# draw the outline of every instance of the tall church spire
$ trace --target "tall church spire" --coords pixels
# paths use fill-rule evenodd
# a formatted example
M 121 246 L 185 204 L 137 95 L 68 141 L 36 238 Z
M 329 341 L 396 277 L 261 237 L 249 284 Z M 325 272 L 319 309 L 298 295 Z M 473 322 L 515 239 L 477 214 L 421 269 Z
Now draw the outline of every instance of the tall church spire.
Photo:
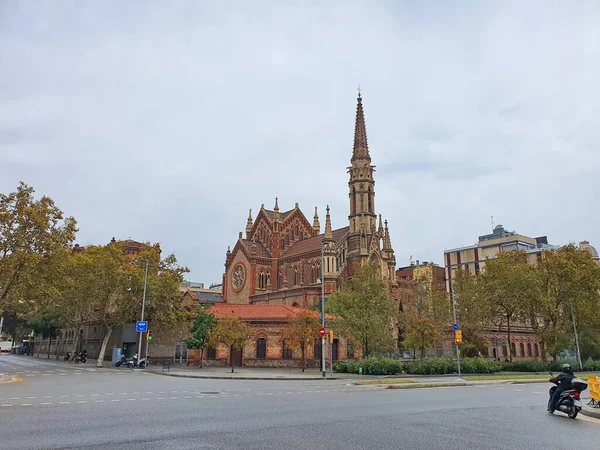
M 358 160 L 367 160 L 370 164 L 371 160 L 368 148 L 367 137 L 361 93 L 359 87 L 359 93 L 358 93 L 356 114 L 354 140 L 353 153 L 351 161 L 353 163 Z

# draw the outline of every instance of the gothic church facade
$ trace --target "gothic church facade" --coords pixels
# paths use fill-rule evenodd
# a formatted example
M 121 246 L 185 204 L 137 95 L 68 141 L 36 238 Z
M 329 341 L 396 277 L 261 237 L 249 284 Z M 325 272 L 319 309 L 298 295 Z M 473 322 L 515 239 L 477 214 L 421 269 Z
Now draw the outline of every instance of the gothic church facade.
M 319 302 L 321 291 L 321 277 L 323 276 L 326 295 L 333 292 L 340 286 L 343 277 L 351 277 L 356 268 L 370 261 L 380 266 L 382 277 L 395 286 L 395 258 L 388 228 L 388 223 L 376 214 L 374 169 L 369 152 L 362 99 L 359 93 L 357 101 L 354 142 L 349 172 L 349 209 L 348 222 L 344 227 L 333 229 L 328 206 L 326 212 L 324 232 L 322 234 L 317 208 L 315 208 L 312 224 L 296 203 L 294 208 L 286 211 L 280 211 L 277 197 L 273 210 L 268 210 L 262 205 L 254 220 L 250 211 L 244 236 L 241 231 L 235 245 L 227 250 L 223 280 L 223 296 L 226 303 L 233 304 L 268 305 L 284 305 L 307 308 Z M 320 266 L 323 257 L 323 272 Z

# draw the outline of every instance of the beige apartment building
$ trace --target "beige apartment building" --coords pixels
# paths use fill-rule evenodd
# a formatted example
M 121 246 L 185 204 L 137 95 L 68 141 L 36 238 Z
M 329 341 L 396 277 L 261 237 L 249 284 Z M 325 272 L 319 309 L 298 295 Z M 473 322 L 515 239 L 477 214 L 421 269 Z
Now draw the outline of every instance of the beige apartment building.
M 530 263 L 536 263 L 544 250 L 551 249 L 557 249 L 559 246 L 548 244 L 548 240 L 546 236 L 533 238 L 519 234 L 514 231 L 506 231 L 502 225 L 497 225 L 490 234 L 479 236 L 477 243 L 472 245 L 463 247 L 446 250 L 444 254 L 445 273 L 446 285 L 448 292 L 450 291 L 450 279 L 454 277 L 454 273 L 460 269 L 467 270 L 472 274 L 477 276 L 485 263 L 486 258 L 493 258 L 502 251 L 522 250 L 527 252 Z

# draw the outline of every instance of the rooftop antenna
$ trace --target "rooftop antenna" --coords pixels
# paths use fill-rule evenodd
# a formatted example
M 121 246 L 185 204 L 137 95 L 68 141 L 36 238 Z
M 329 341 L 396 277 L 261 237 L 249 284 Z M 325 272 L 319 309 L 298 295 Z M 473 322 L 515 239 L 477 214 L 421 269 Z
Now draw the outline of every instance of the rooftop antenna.
M 491 217 L 492 231 L 494 228 L 494 219 L 492 215 Z

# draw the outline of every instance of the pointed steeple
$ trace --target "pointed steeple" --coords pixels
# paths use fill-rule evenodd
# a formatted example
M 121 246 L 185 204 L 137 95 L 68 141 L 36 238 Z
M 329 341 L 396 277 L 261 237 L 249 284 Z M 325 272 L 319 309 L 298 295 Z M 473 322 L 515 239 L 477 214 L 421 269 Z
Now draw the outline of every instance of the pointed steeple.
M 327 204 L 326 212 L 327 210 L 326 217 L 326 221 L 325 228 L 324 239 L 333 239 L 333 235 L 332 230 L 330 216 L 330 209 L 328 205 Z
M 320 224 L 317 207 L 315 205 L 315 211 L 314 215 L 313 228 L 314 235 L 316 235 L 320 234 Z
M 389 232 L 388 227 L 388 222 L 389 221 L 385 220 L 385 229 L 383 243 L 382 250 L 388 250 L 388 251 L 392 250 L 391 241 Z
M 361 93 L 359 87 L 359 93 L 358 93 L 356 114 L 355 127 L 354 140 L 353 153 L 351 161 L 353 163 L 358 160 L 367 160 L 370 164 L 371 160 L 368 149 L 367 137 Z
M 250 235 L 252 228 L 253 224 L 252 213 L 252 209 L 249 210 L 249 215 L 247 220 L 246 231 L 246 238 L 249 239 L 250 239 Z
M 383 236 L 384 232 L 384 229 L 382 221 L 382 216 L 383 215 L 379 214 L 379 225 L 378 232 L 380 236 Z

